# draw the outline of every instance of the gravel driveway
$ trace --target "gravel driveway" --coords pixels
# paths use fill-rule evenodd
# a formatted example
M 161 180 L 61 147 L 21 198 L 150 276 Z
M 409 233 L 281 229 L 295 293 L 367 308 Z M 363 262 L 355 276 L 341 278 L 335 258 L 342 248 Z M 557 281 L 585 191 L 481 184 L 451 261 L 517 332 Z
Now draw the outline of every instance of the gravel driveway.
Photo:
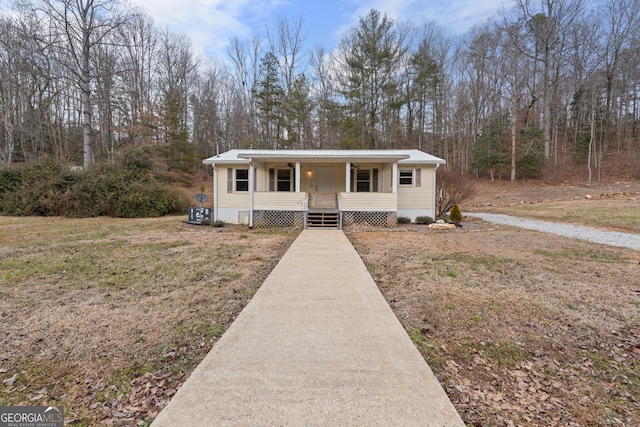
M 465 213 L 466 216 L 479 218 L 488 222 L 555 234 L 570 238 L 584 240 L 601 244 L 632 249 L 640 251 L 640 235 L 635 234 L 610 231 L 605 231 L 587 227 L 568 224 L 526 219 L 516 217 L 502 214 L 474 213 Z

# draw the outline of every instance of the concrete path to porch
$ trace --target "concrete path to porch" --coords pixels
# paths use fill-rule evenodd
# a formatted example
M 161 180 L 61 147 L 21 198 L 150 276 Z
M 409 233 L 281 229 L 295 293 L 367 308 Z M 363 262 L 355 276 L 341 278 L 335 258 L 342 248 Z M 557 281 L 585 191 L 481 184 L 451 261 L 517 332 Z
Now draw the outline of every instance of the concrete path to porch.
M 249 303 L 152 424 L 153 427 L 228 426 L 464 426 L 463 422 L 430 369 L 387 304 L 355 250 L 341 230 L 305 230 L 298 237 Z

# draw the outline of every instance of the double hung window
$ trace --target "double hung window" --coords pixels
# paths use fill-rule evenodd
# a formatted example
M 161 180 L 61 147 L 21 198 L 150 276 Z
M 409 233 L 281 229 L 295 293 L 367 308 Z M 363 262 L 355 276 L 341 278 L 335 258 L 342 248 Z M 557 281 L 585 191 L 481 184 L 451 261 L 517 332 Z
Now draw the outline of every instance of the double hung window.
M 294 191 L 295 179 L 295 171 L 289 168 L 287 169 L 280 169 L 271 168 L 269 171 L 269 191 Z
M 244 192 L 249 191 L 249 169 L 235 169 L 235 192 Z

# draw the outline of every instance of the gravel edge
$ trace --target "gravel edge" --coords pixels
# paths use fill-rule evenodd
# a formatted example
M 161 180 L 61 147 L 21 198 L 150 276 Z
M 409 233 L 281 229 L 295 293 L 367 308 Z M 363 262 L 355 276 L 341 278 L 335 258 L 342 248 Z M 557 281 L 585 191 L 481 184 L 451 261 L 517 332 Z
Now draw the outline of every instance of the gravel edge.
M 596 243 L 612 246 L 626 248 L 640 251 L 640 235 L 613 231 L 606 231 L 583 226 L 561 223 L 557 223 L 545 221 L 525 219 L 503 214 L 475 213 L 465 213 L 466 216 L 478 218 L 487 222 L 526 229 L 550 233 L 574 239 L 584 240 Z

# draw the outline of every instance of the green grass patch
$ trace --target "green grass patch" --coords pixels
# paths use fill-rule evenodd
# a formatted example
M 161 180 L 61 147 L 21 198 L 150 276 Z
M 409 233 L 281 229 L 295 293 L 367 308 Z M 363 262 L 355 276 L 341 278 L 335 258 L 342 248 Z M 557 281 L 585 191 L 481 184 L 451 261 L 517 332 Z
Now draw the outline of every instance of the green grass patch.
M 499 342 L 497 343 L 490 343 L 486 345 L 485 350 L 488 356 L 496 361 L 500 366 L 507 367 L 512 367 L 518 365 L 519 363 L 528 359 L 529 355 L 524 349 L 512 342 Z
M 447 276 L 448 277 L 455 278 L 459 275 L 458 274 L 455 270 L 448 269 L 444 271 L 443 275 Z
M 627 391 L 633 395 L 640 395 L 640 365 L 636 364 L 632 367 L 626 366 L 616 360 L 611 356 L 599 353 L 588 353 L 588 356 L 596 371 L 596 375 L 602 380 L 615 384 L 616 387 Z
M 416 347 L 421 353 L 428 364 L 432 369 L 439 370 L 445 365 L 442 357 L 439 352 L 439 346 L 436 341 L 426 338 L 420 330 L 416 328 L 408 329 L 407 333 Z

